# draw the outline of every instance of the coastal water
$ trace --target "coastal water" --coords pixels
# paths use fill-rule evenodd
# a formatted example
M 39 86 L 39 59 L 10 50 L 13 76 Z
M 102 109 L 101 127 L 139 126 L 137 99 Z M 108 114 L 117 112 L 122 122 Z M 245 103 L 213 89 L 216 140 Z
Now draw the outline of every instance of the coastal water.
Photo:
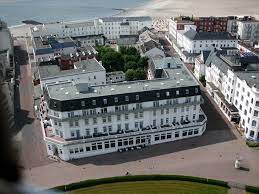
M 70 21 L 90 19 L 90 18 L 108 16 L 114 15 L 120 12 L 118 9 L 128 9 L 143 5 L 150 0 L 0 0 L 0 18 L 7 22 L 9 26 L 21 24 L 21 21 L 26 20 L 35 20 L 40 22 L 61 21 Z

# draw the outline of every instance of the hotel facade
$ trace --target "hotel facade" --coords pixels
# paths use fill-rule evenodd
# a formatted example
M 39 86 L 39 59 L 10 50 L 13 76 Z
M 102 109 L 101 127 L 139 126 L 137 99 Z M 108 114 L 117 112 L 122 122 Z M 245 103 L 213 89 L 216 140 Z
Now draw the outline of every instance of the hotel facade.
M 80 80 L 69 80 L 49 83 L 44 86 L 41 101 L 40 109 L 42 124 L 42 130 L 47 149 L 48 155 L 56 156 L 65 161 L 75 159 L 119 151 L 120 152 L 143 148 L 146 146 L 188 138 L 202 135 L 206 129 L 206 125 L 207 119 L 200 106 L 203 102 L 199 85 L 183 64 L 172 63 L 168 60 L 155 61 L 168 63 L 159 65 L 166 67 L 158 71 L 162 73 L 157 77 L 151 80 L 138 81 L 109 84 L 97 85 Z M 156 68 L 160 67 L 156 63 Z

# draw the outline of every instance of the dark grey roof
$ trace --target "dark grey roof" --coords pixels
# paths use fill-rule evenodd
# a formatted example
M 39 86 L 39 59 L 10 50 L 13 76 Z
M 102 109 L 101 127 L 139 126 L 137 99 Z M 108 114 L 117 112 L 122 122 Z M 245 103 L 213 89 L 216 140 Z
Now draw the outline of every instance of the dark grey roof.
M 196 32 L 195 30 L 191 29 L 190 30 L 184 33 L 184 35 L 188 38 L 192 40 L 236 40 L 236 38 L 229 33 L 227 32 Z
M 148 16 L 142 16 L 138 17 L 108 17 L 100 18 L 105 22 L 121 22 L 125 19 L 128 21 L 152 21 L 152 18 Z
M 248 86 L 252 87 L 255 86 L 253 87 L 259 88 L 259 71 L 255 72 L 244 71 L 242 72 L 236 72 L 237 76 L 242 80 L 245 80 Z

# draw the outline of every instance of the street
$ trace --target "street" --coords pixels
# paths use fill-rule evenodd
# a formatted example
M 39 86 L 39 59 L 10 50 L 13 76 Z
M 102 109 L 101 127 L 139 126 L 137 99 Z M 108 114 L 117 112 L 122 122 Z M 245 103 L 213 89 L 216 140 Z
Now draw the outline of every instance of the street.
M 21 140 L 20 144 L 21 148 L 20 158 L 22 167 L 26 169 L 30 169 L 35 167 L 48 164 L 50 162 L 47 158 L 46 150 L 43 141 L 39 120 L 35 119 L 34 115 L 33 104 L 33 88 L 32 83 L 31 70 L 30 66 L 28 62 L 28 57 L 25 39 L 18 39 L 16 44 L 19 44 L 15 48 L 15 55 L 17 64 L 16 67 L 17 77 L 20 77 L 19 84 L 19 90 L 17 90 L 15 94 L 16 114 L 16 121 L 18 130 L 20 130 L 21 134 Z

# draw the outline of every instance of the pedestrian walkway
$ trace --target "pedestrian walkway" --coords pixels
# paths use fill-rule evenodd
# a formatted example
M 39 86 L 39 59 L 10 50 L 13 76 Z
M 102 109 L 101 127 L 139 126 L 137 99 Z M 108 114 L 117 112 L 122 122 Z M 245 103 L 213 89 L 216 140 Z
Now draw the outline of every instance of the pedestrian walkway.
M 227 184 L 231 187 L 230 188 L 228 192 L 228 194 L 246 194 L 245 187 L 245 185 L 238 183 L 230 182 Z

